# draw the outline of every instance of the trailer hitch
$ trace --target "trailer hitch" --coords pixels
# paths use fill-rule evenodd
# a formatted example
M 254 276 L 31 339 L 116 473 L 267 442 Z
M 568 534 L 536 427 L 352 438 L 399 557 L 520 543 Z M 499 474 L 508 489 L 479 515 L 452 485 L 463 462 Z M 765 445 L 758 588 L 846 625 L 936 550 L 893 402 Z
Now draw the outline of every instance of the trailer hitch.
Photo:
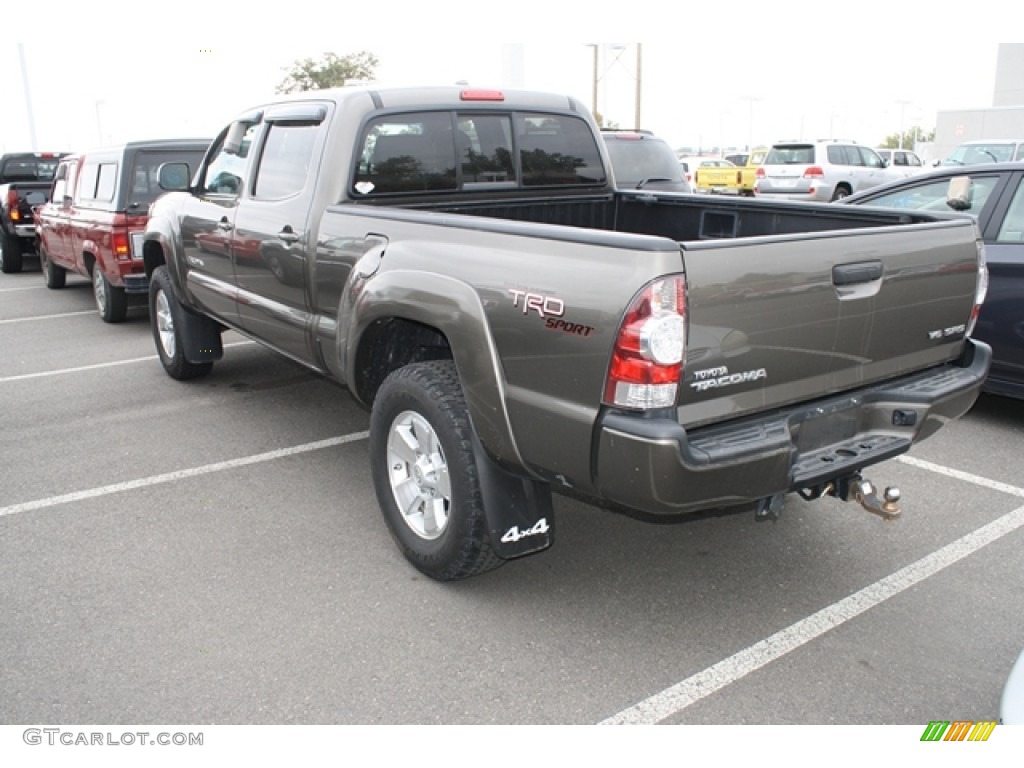
M 899 489 L 895 487 L 887 487 L 879 498 L 875 485 L 858 474 L 837 480 L 833 494 L 844 501 L 855 501 L 870 513 L 877 515 L 888 521 L 896 520 L 902 514 L 898 504 L 901 497 Z

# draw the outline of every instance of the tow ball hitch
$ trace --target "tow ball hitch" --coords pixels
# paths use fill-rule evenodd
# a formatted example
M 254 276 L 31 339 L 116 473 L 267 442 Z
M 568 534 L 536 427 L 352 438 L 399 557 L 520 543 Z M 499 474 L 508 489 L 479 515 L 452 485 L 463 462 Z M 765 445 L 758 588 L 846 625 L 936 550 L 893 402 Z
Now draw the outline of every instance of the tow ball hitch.
M 855 475 L 837 482 L 834 494 L 845 501 L 856 501 L 869 512 L 890 521 L 899 517 L 901 513 L 898 503 L 901 497 L 899 489 L 895 487 L 886 487 L 880 498 L 874 484 L 859 475 Z

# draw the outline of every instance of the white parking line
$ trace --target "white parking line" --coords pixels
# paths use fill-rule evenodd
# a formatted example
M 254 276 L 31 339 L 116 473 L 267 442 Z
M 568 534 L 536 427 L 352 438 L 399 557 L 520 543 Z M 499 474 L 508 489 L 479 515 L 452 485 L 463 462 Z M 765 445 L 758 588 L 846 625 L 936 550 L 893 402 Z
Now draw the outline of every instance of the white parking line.
M 0 289 L 0 293 L 14 292 L 17 291 L 40 290 L 46 287 L 43 285 L 39 285 L 37 286 L 26 286 L 11 288 L 6 288 Z
M 176 481 L 183 479 L 237 468 L 359 441 L 368 438 L 370 432 L 362 431 L 323 440 L 248 456 L 99 487 L 42 499 L 0 507 L 0 517 L 56 506 L 73 502 Z
M 55 319 L 90 314 L 96 314 L 96 309 L 72 312 L 42 316 L 38 316 L 0 320 L 0 325 Z
M 130 364 L 158 359 L 156 354 L 142 357 L 120 360 L 62 369 L 10 376 L 0 378 L 0 384 L 39 378 L 62 375 Z M 255 342 L 248 340 L 235 342 L 222 345 L 225 349 L 242 345 L 254 344 Z
M 648 698 L 598 723 L 609 725 L 623 724 L 630 725 L 655 724 L 682 711 L 691 705 L 737 681 L 945 569 L 989 544 L 1024 526 L 1024 505 L 863 589 L 803 619 L 667 689 Z M 906 464 L 1023 498 L 1024 489 L 909 457 L 899 457 Z

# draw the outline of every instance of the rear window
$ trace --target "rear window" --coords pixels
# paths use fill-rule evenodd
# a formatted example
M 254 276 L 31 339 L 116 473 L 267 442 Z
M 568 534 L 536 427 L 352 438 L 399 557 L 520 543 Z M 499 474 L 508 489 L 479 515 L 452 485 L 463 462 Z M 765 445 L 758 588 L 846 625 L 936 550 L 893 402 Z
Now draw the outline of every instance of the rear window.
M 764 165 L 797 165 L 814 164 L 815 158 L 814 145 L 778 145 L 771 148 L 764 161 Z
M 160 166 L 168 162 L 188 164 L 190 180 L 202 159 L 205 150 L 140 150 L 134 154 L 130 176 L 129 193 L 124 201 L 127 208 L 146 208 L 165 191 L 158 185 L 158 173 Z
M 21 157 L 9 159 L 3 163 L 2 169 L 0 169 L 0 183 L 5 183 L 21 181 L 52 181 L 59 163 L 59 158 L 47 158 Z
M 440 112 L 418 112 L 378 117 L 370 122 L 364 131 L 353 189 L 355 198 L 366 198 L 398 193 L 448 192 L 463 189 L 505 188 L 605 184 L 606 176 L 593 132 L 584 120 L 568 115 Z

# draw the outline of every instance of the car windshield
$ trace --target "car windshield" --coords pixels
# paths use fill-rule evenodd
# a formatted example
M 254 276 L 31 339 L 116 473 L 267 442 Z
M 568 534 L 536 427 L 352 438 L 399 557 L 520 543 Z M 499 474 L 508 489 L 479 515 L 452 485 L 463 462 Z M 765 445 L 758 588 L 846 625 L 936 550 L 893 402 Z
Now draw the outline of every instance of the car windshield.
M 772 148 L 768 153 L 764 161 L 764 165 L 797 165 L 810 164 L 814 162 L 814 145 L 779 145 Z
M 946 160 L 946 164 L 954 164 L 967 165 L 992 162 L 1004 162 L 1013 160 L 1014 144 L 1010 143 L 989 143 L 985 144 L 972 144 L 958 146 Z
M 915 210 L 947 211 L 951 209 L 947 204 L 950 187 L 951 178 L 942 178 L 922 184 L 904 186 L 898 189 L 859 201 L 866 205 Z M 962 209 L 976 215 L 981 211 L 998 182 L 998 176 L 989 175 L 985 176 L 974 175 L 970 177 L 970 185 L 967 198 L 968 208 Z

